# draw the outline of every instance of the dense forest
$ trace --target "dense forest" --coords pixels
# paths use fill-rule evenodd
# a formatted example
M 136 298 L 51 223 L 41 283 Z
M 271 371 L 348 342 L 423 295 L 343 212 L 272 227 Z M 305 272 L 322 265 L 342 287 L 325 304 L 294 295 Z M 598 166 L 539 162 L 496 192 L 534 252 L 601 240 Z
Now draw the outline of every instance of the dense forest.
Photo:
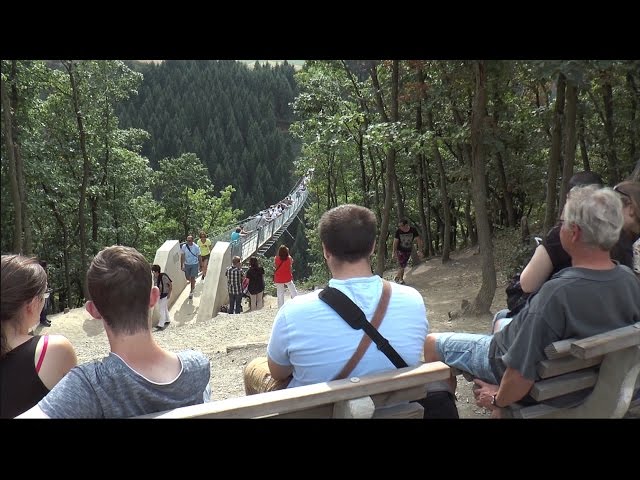
M 213 235 L 285 196 L 296 181 L 293 162 L 300 145 L 288 133 L 295 88 L 292 65 L 249 67 L 235 61 L 168 61 L 158 65 L 133 62 L 80 60 L 42 61 L 2 60 L 2 206 L 0 244 L 1 252 L 22 252 L 48 261 L 51 284 L 56 288 L 54 310 L 81 305 L 86 297 L 83 280 L 91 257 L 106 245 L 121 244 L 136 247 L 151 262 L 157 249 L 166 239 L 184 239 L 186 235 L 203 229 Z
M 320 215 L 328 208 L 351 201 L 371 208 L 379 219 L 379 240 L 373 268 L 381 275 L 389 261 L 390 244 L 398 219 L 408 217 L 425 238 L 426 255 L 448 261 L 452 249 L 477 244 L 483 260 L 483 283 L 470 309 L 478 313 L 487 312 L 497 286 L 492 239 L 498 231 L 516 230 L 527 222 L 538 234 L 547 231 L 557 220 L 570 176 L 578 170 L 597 170 L 610 186 L 638 171 L 640 83 L 640 61 L 513 61 L 337 60 L 307 61 L 298 73 L 289 65 L 248 68 L 234 61 L 168 61 L 158 65 L 140 65 L 114 61 L 71 61 L 49 62 L 2 60 L 2 252 L 22 252 L 46 258 L 52 265 L 62 304 L 74 306 L 82 301 L 83 276 L 89 257 L 105 245 L 119 243 L 135 246 L 149 258 L 166 238 L 183 238 L 186 232 L 229 225 L 284 196 L 300 173 L 315 168 L 310 187 L 314 205 L 305 212 L 307 236 L 293 232 L 289 241 L 297 258 L 309 254 L 295 274 L 319 285 L 327 276 L 315 229 Z

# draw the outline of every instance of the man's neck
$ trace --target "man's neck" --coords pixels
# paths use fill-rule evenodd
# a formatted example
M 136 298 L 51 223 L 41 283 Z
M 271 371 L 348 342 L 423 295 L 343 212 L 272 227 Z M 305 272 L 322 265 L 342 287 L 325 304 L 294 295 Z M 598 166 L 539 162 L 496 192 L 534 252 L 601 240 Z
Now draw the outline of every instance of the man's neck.
M 572 252 L 572 266 L 577 267 L 595 270 L 609 270 L 615 268 L 615 263 L 611 260 L 609 251 L 604 251 L 599 249 L 583 248 L 577 248 L 576 251 Z
M 137 359 L 160 353 L 162 350 L 153 339 L 152 334 L 150 330 L 140 332 L 133 334 L 116 334 L 105 325 L 105 329 L 112 352 L 115 353 L 123 359 L 130 365 L 135 364 Z
M 333 278 L 339 280 L 346 280 L 351 278 L 368 277 L 373 276 L 370 265 L 368 260 L 361 260 L 353 263 L 333 261 L 329 267 Z

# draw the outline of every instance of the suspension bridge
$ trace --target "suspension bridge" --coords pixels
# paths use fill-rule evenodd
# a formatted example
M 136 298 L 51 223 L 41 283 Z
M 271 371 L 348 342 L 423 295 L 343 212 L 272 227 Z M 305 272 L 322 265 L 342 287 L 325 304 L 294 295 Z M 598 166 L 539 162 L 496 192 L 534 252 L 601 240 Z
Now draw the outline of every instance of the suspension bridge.
M 312 171 L 298 180 L 287 196 L 277 204 L 286 205 L 277 214 L 273 208 L 261 211 L 240 221 L 232 226 L 226 227 L 222 233 L 211 237 L 212 248 L 209 260 L 206 278 L 202 281 L 200 275 L 197 279 L 193 297 L 189 299 L 190 288 L 186 288 L 190 283 L 185 277 L 180 267 L 180 249 L 181 243 L 177 240 L 168 240 L 157 250 L 153 263 L 160 265 L 162 271 L 169 275 L 173 283 L 173 292 L 169 299 L 169 309 L 175 311 L 175 304 L 183 314 L 197 315 L 197 321 L 210 319 L 217 315 L 222 305 L 228 302 L 228 296 L 225 272 L 233 257 L 237 255 L 244 261 L 254 255 L 263 256 L 285 232 L 290 235 L 288 228 L 297 217 L 301 221 L 299 214 L 307 202 L 309 193 L 306 187 Z M 231 241 L 231 235 L 239 224 L 248 232 L 235 241 Z M 157 305 L 152 312 L 153 324 L 157 324 L 158 310 Z

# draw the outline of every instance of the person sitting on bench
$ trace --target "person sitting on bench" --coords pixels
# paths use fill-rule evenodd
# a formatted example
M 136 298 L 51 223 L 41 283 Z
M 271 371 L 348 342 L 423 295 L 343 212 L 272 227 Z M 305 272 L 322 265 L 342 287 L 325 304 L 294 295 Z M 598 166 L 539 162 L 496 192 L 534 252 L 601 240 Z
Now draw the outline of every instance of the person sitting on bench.
M 629 268 L 611 260 L 610 250 L 618 240 L 623 223 L 622 203 L 618 195 L 610 188 L 599 189 L 596 185 L 572 188 L 563 211 L 560 234 L 562 245 L 572 258 L 572 266 L 554 275 L 511 321 L 502 325 L 502 329 L 492 335 L 457 333 L 428 334 L 425 346 L 425 360 L 443 362 L 475 377 L 476 387 L 474 391 L 478 405 L 495 411 L 524 399 L 537 379 L 536 364 L 546 358 L 544 348 L 558 340 L 588 337 L 640 321 L 640 283 Z M 455 389 L 455 376 L 452 380 Z

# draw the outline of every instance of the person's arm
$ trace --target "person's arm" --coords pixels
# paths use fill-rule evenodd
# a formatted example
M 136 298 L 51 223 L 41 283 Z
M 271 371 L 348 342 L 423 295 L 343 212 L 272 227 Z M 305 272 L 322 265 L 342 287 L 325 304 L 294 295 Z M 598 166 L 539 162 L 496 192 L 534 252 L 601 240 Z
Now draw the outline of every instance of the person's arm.
M 181 270 L 185 271 L 184 270 L 185 255 L 183 247 L 181 247 L 180 260 L 181 266 Z
M 48 345 L 42 365 L 38 374 L 44 385 L 50 390 L 78 363 L 75 351 L 70 341 L 65 337 L 61 335 L 49 335 L 48 341 Z M 44 341 L 42 337 L 39 341 L 35 357 L 39 358 Z
M 520 283 L 522 290 L 526 293 L 532 293 L 538 291 L 540 288 L 549 277 L 553 270 L 553 265 L 550 257 L 546 249 L 542 244 L 536 248 L 533 256 L 520 275 Z
M 284 366 L 280 365 L 275 362 L 268 356 L 268 364 L 269 370 L 273 379 L 278 380 L 283 380 L 289 377 L 293 372 L 293 366 Z
M 172 289 L 172 281 L 167 278 L 168 290 L 167 295 L 167 299 L 171 297 Z
M 535 382 L 522 376 L 518 370 L 508 367 L 499 386 L 493 385 L 485 382 L 479 379 L 475 379 L 474 382 L 478 387 L 474 392 L 477 405 L 492 410 L 506 407 L 520 400 L 526 396 Z M 492 405 L 493 395 L 495 394 L 495 405 Z
M 393 256 L 395 257 L 397 253 L 398 243 L 399 245 L 399 239 L 397 238 L 395 238 L 393 242 Z

